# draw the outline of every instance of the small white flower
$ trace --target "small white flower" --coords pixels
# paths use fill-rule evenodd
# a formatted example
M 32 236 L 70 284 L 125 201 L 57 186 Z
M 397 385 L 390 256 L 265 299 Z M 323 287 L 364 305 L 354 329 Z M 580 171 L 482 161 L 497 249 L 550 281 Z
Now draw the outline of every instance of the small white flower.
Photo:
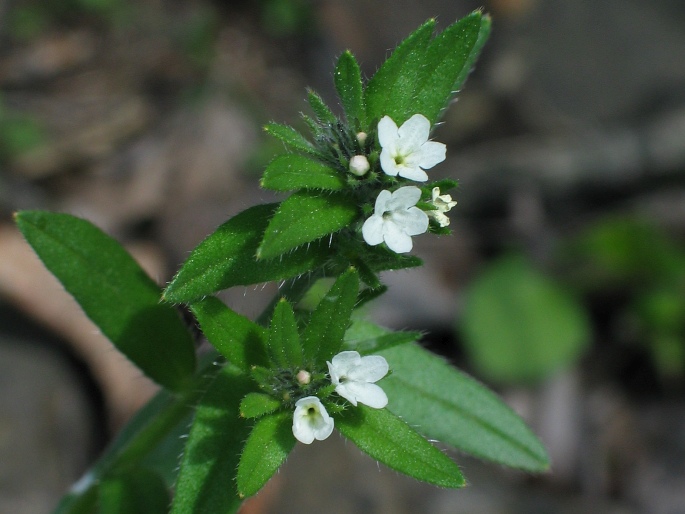
M 314 396 L 308 396 L 297 401 L 293 417 L 293 422 L 292 431 L 296 439 L 305 444 L 310 444 L 315 440 L 324 440 L 329 437 L 333 430 L 334 424 L 334 420 L 329 415 L 320 400 Z
M 421 190 L 414 186 L 404 186 L 393 192 L 386 190 L 381 191 L 376 200 L 374 214 L 366 220 L 362 228 L 362 234 L 365 241 L 372 246 L 385 242 L 390 249 L 397 253 L 409 252 L 413 246 L 411 236 L 417 235 L 426 232 L 428 228 L 428 217 L 425 212 L 415 206 L 421 196 Z
M 385 407 L 389 401 L 383 389 L 373 383 L 384 377 L 389 369 L 386 359 L 381 356 L 367 356 L 361 357 L 357 351 L 344 351 L 333 357 L 332 362 L 327 362 L 331 381 L 335 387 L 336 392 L 356 406 L 359 402 L 378 409 Z
M 378 122 L 378 139 L 382 149 L 380 156 L 381 167 L 387 175 L 398 176 L 417 181 L 426 181 L 428 177 L 424 170 L 429 169 L 446 159 L 446 146 L 441 143 L 429 141 L 430 123 L 428 119 L 420 114 L 415 114 L 401 125 L 400 129 L 389 116 L 385 116 Z
M 362 155 L 354 155 L 350 160 L 349 167 L 349 171 L 355 175 L 360 176 L 360 177 L 366 174 L 370 170 L 370 165 L 366 156 Z
M 447 227 L 450 223 L 450 219 L 444 214 L 451 210 L 458 203 L 452 200 L 451 195 L 440 195 L 440 191 L 439 187 L 434 187 L 432 190 L 432 196 L 431 203 L 437 208 L 434 210 L 427 211 L 427 214 L 435 219 L 441 227 Z

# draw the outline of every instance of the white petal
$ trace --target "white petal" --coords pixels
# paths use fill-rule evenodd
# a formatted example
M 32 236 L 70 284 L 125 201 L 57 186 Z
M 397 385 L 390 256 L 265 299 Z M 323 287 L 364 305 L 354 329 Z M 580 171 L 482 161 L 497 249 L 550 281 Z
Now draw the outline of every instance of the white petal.
M 387 190 L 382 190 L 379 194 L 377 198 L 375 203 L 375 207 L 374 211 L 376 215 L 381 215 L 388 210 L 392 210 L 392 208 L 389 204 L 393 196 L 394 195 Z
M 389 150 L 383 149 L 380 155 L 380 161 L 381 167 L 385 174 L 392 176 L 397 176 L 401 169 L 401 167 L 396 164 L 394 156 L 390 152 Z
M 392 211 L 400 209 L 407 209 L 416 205 L 421 196 L 421 190 L 415 186 L 405 186 L 399 188 L 392 193 L 392 198 L 387 204 L 386 209 Z
M 388 373 L 389 369 L 388 363 L 384 357 L 377 355 L 367 356 L 361 357 L 359 363 L 352 369 L 348 373 L 348 378 L 357 381 L 369 382 L 370 383 L 378 381 Z
M 336 386 L 335 391 L 342 397 L 349 401 L 352 405 L 357 406 L 357 399 L 353 389 L 354 382 L 347 382 Z
M 351 369 L 361 364 L 363 359 L 357 351 L 343 351 L 332 357 L 332 365 L 340 375 L 347 375 Z
M 401 227 L 391 220 L 386 220 L 383 227 L 384 231 L 384 241 L 391 250 L 397 253 L 405 253 L 411 251 L 413 244 L 410 236 L 409 236 L 403 231 Z
M 393 212 L 392 221 L 402 228 L 405 233 L 410 236 L 418 235 L 427 232 L 429 221 L 427 214 L 417 207 L 412 207 L 407 210 Z
M 382 148 L 387 148 L 392 151 L 394 150 L 398 137 L 398 128 L 394 121 L 389 116 L 385 116 L 379 121 L 377 134 L 378 140 Z
M 350 382 L 346 388 L 346 392 L 348 395 L 352 396 L 357 400 L 352 404 L 362 403 L 374 408 L 382 408 L 386 406 L 388 402 L 387 396 L 383 390 L 375 384 L 368 383 Z
M 420 114 L 415 114 L 401 125 L 398 131 L 400 137 L 403 141 L 403 145 L 411 142 L 412 146 L 419 146 L 426 142 L 428 139 L 430 131 L 430 122 L 426 117 Z
M 422 182 L 428 180 L 428 175 L 419 167 L 400 167 L 399 170 L 399 176 L 412 180 Z
M 372 246 L 378 245 L 383 242 L 384 220 L 381 215 L 374 214 L 365 221 L 362 227 L 362 234 L 366 243 Z
M 319 399 L 314 396 L 309 396 L 301 399 L 296 402 L 296 407 L 293 416 L 293 421 L 292 432 L 296 439 L 306 444 L 311 444 L 314 439 L 323 440 L 327 438 L 332 432 L 334 425 L 334 420 L 328 414 L 325 408 Z M 310 413 L 311 408 L 314 412 Z
M 420 158 L 418 164 L 421 168 L 428 169 L 445 160 L 446 156 L 446 145 L 438 142 L 428 141 L 421 146 L 419 154 Z

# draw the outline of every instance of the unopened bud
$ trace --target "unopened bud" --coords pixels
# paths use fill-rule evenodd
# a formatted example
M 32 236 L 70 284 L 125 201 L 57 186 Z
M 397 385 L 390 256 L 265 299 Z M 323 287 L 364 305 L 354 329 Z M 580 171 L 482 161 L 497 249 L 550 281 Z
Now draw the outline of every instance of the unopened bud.
M 311 375 L 308 371 L 304 370 L 301 370 L 297 373 L 296 378 L 297 380 L 300 385 L 306 385 L 310 383 L 311 379 Z
M 363 146 L 365 144 L 367 137 L 367 133 L 363 132 L 360 132 L 356 134 L 357 142 L 358 140 L 359 144 Z
M 370 167 L 368 160 L 365 155 L 355 155 L 350 160 L 349 167 L 349 171 L 355 175 L 360 177 L 365 175 L 369 171 Z

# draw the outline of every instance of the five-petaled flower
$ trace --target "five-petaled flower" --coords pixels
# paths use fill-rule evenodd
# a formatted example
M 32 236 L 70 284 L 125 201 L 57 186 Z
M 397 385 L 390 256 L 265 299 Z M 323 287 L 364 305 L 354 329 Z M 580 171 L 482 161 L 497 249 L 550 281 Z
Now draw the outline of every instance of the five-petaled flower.
M 343 351 L 332 358 L 332 362 L 327 362 L 331 381 L 337 393 L 355 406 L 359 402 L 378 409 L 383 408 L 387 405 L 388 399 L 383 389 L 374 383 L 384 377 L 389 369 L 386 359 L 377 355 L 361 357 L 357 351 Z
M 296 402 L 293 420 L 292 432 L 296 439 L 305 444 L 310 444 L 315 440 L 324 440 L 329 437 L 333 430 L 334 424 L 334 420 L 329 415 L 324 406 L 318 398 L 314 396 L 309 396 L 300 399 Z
M 450 219 L 444 214 L 451 210 L 458 202 L 453 201 L 451 195 L 440 195 L 440 191 L 439 187 L 434 187 L 432 190 L 432 196 L 431 203 L 435 206 L 435 210 L 427 211 L 427 214 L 436 220 L 440 227 L 447 227 L 450 223 Z
M 424 170 L 428 169 L 445 160 L 446 146 L 441 143 L 429 141 L 430 123 L 426 117 L 420 114 L 415 114 L 401 125 L 400 129 L 389 116 L 385 116 L 378 122 L 378 139 L 382 149 L 380 156 L 381 167 L 387 175 L 403 177 L 415 181 L 426 181 L 428 177 Z
M 362 228 L 362 234 L 365 241 L 372 246 L 385 242 L 390 249 L 397 253 L 409 252 L 413 246 L 411 236 L 417 235 L 426 232 L 428 227 L 428 217 L 425 212 L 415 206 L 421 196 L 421 190 L 414 186 L 404 186 L 393 192 L 386 190 L 381 191 L 376 200 L 374 214 L 365 221 Z

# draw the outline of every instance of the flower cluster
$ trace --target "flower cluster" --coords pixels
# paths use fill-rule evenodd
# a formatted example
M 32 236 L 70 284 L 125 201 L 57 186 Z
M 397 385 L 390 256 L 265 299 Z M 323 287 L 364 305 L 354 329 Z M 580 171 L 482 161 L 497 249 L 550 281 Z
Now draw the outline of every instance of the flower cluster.
M 387 394 L 375 383 L 386 375 L 389 369 L 387 361 L 381 356 L 361 356 L 357 351 L 343 351 L 327 362 L 331 382 L 335 387 L 336 392 L 355 406 L 360 403 L 379 409 L 384 408 L 388 402 Z M 324 440 L 332 433 L 334 426 L 334 421 L 319 398 L 315 396 L 308 396 L 298 400 L 295 404 L 292 431 L 296 439 L 305 444 L 310 444 L 315 440 Z
M 435 219 L 441 228 L 449 225 L 449 220 L 445 215 L 455 204 L 449 195 L 439 196 L 439 188 L 434 188 L 431 203 L 434 209 L 426 213 L 417 206 L 422 194 L 421 189 L 415 186 L 403 186 L 394 191 L 382 190 L 376 199 L 374 214 L 365 221 L 362 228 L 362 236 L 367 244 L 375 246 L 384 242 L 393 251 L 397 253 L 409 252 L 413 246 L 411 237 L 426 232 L 429 224 L 429 215 Z M 421 114 L 415 114 L 398 128 L 395 122 L 388 116 L 384 116 L 378 124 L 377 138 L 381 146 L 380 161 L 381 168 L 386 175 L 422 182 L 428 180 L 426 170 L 445 160 L 446 148 L 442 143 L 429 141 L 430 121 Z

